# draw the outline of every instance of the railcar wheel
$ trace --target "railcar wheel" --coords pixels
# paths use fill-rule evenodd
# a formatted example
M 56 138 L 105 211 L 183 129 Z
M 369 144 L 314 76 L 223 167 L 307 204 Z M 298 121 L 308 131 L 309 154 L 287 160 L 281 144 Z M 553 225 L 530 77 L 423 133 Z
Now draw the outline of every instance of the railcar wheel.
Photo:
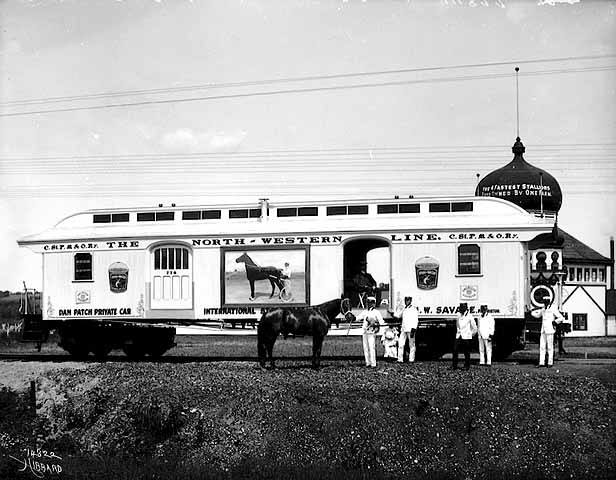
M 93 348 L 93 352 L 94 356 L 97 360 L 104 360 L 112 350 L 112 347 L 108 345 L 98 345 Z
M 161 357 L 165 354 L 168 349 L 168 348 L 161 346 L 154 346 L 149 348 L 148 352 L 147 352 L 150 357 L 157 359 Z
M 83 345 L 76 344 L 65 348 L 70 355 L 77 360 L 82 360 L 87 358 L 89 354 L 89 350 L 87 346 Z
M 142 359 L 145 355 L 145 349 L 141 345 L 133 343 L 125 344 L 123 348 L 124 353 L 131 359 L 135 360 Z

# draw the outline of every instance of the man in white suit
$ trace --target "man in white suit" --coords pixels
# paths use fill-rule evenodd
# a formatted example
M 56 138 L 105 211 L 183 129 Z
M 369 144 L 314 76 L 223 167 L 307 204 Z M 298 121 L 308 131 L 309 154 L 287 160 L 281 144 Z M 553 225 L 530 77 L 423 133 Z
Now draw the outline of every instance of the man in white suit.
M 480 315 L 478 319 L 478 337 L 480 360 L 479 364 L 491 366 L 492 350 L 492 340 L 495 328 L 495 321 L 493 316 L 489 313 L 487 305 L 481 305 L 480 310 Z
M 531 315 L 536 318 L 542 318 L 542 323 L 540 337 L 539 362 L 537 367 L 545 366 L 546 354 L 546 348 L 547 350 L 547 368 L 553 367 L 554 339 L 555 327 L 556 323 L 561 323 L 565 320 L 556 307 L 555 308 L 550 300 L 547 296 L 544 300 L 544 306 L 535 309 L 531 311 Z

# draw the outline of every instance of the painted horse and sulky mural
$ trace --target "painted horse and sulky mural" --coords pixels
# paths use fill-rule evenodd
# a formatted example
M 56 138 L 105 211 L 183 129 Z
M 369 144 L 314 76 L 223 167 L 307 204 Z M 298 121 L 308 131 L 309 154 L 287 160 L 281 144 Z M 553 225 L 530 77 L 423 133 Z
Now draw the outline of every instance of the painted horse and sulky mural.
M 225 249 L 223 259 L 224 276 L 223 281 L 223 302 L 224 306 L 253 304 L 264 306 L 273 306 L 281 304 L 287 304 L 295 306 L 306 306 L 308 297 L 308 251 L 303 248 L 269 248 Z
M 286 339 L 290 335 L 306 336 L 311 335 L 313 339 L 312 358 L 312 369 L 320 369 L 320 359 L 323 341 L 333 323 L 339 326 L 339 319 L 338 315 L 342 314 L 348 322 L 354 321 L 355 317 L 351 311 L 351 304 L 348 298 L 333 300 L 314 306 L 302 308 L 275 308 L 263 314 L 258 326 L 257 343 L 259 363 L 261 367 L 265 368 L 267 359 L 269 360 L 271 368 L 275 368 L 273 353 L 273 348 L 279 333 Z
M 245 263 L 246 275 L 250 285 L 250 300 L 255 300 L 255 281 L 260 280 L 269 280 L 272 289 L 271 291 L 270 298 L 274 297 L 276 286 L 279 290 L 281 292 L 284 287 L 281 280 L 282 274 L 282 268 L 278 268 L 273 266 L 258 266 L 247 253 L 244 253 L 234 261 L 237 263 Z

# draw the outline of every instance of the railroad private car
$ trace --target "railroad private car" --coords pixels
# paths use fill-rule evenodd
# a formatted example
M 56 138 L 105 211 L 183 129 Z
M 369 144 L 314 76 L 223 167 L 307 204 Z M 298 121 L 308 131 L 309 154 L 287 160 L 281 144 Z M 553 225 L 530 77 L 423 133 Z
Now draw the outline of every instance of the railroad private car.
M 385 314 L 410 295 L 421 314 L 417 349 L 436 357 L 452 349 L 458 305 L 464 301 L 474 313 L 485 303 L 496 318 L 495 355 L 505 356 L 523 345 L 525 313 L 533 303 L 530 279 L 533 261 L 528 242 L 552 231 L 555 216 L 537 215 L 502 199 L 490 197 L 428 197 L 422 198 L 280 203 L 264 200 L 251 204 L 92 210 L 71 215 L 47 231 L 20 239 L 18 244 L 42 255 L 42 289 L 40 305 L 25 312 L 26 335 L 40 342 L 51 328 L 59 333 L 61 347 L 79 358 L 90 353 L 102 358 L 115 348 L 122 348 L 129 357 L 159 356 L 173 346 L 177 326 L 199 325 L 202 332 L 214 334 L 252 334 L 263 310 L 274 306 L 299 307 L 318 304 L 334 298 L 349 297 L 355 309 L 360 309 L 364 300 L 353 280 L 363 262 L 368 261 L 367 271 L 379 279 L 376 291 L 379 306 Z M 331 328 L 330 335 L 358 334 L 360 325 L 343 323 Z

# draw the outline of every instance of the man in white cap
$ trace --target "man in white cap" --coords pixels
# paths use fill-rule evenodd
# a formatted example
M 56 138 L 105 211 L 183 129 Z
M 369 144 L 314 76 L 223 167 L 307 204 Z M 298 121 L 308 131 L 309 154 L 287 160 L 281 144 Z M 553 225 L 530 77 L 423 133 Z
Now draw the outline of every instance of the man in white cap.
M 493 316 L 489 313 L 487 305 L 481 305 L 480 312 L 478 330 L 478 338 L 480 359 L 479 364 L 491 366 L 492 350 L 492 340 L 495 328 L 495 321 Z
M 376 298 L 372 296 L 367 298 L 367 309 L 361 312 L 357 319 L 362 320 L 363 338 L 363 347 L 366 366 L 371 367 L 376 367 L 376 352 L 375 339 L 383 320 L 381 313 L 375 308 L 376 304 Z
M 537 367 L 545 366 L 546 348 L 547 350 L 547 367 L 550 368 L 553 366 L 554 340 L 555 327 L 556 323 L 561 323 L 566 320 L 553 305 L 549 297 L 544 297 L 544 306 L 531 310 L 531 315 L 536 318 L 542 318 L 542 323 L 540 337 L 539 362 Z
M 412 297 L 408 296 L 404 298 L 405 305 L 403 309 L 397 311 L 394 316 L 401 319 L 401 329 L 398 341 L 397 362 L 402 363 L 403 361 L 404 351 L 407 340 L 409 345 L 409 362 L 414 362 L 415 360 L 416 347 L 415 336 L 418 326 L 418 311 L 416 307 L 412 305 Z
M 467 303 L 460 303 L 459 310 L 459 314 L 456 325 L 456 336 L 454 344 L 453 361 L 452 369 L 457 369 L 458 355 L 459 351 L 463 351 L 465 358 L 465 370 L 470 370 L 470 350 L 473 336 L 477 333 L 477 327 L 474 317 L 470 314 Z

